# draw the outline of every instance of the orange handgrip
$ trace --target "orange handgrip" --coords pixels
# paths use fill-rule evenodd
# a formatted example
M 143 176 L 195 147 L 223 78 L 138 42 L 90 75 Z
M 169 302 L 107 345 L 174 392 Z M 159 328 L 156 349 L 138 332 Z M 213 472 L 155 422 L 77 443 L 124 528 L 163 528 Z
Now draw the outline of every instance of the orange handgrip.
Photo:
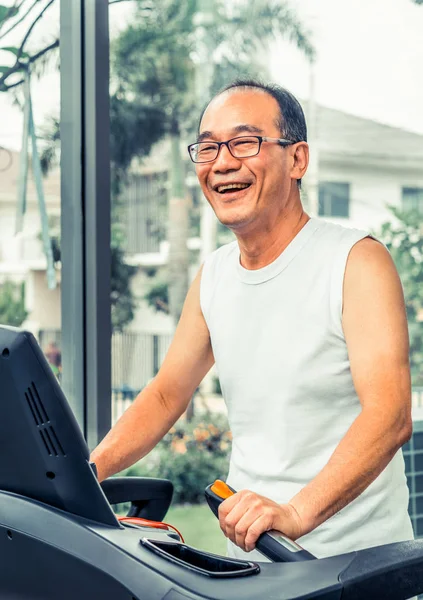
M 214 493 L 218 496 L 223 499 L 225 499 L 233 495 L 234 493 L 228 486 L 226 483 L 220 480 L 216 480 L 210 489 Z

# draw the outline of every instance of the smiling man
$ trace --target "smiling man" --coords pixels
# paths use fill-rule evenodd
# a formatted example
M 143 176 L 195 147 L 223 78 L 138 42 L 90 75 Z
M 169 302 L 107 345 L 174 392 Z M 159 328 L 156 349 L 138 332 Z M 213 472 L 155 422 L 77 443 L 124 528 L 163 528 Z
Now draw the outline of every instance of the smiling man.
M 220 526 L 229 540 L 229 555 L 244 557 L 244 551 L 253 551 L 258 535 L 271 528 L 281 531 L 319 557 L 413 538 L 408 511 L 408 493 L 401 447 L 411 434 L 410 381 L 407 325 L 401 284 L 387 249 L 364 231 L 346 228 L 307 216 L 301 203 L 300 186 L 309 161 L 304 113 L 296 99 L 283 88 L 247 81 L 235 83 L 213 98 L 202 116 L 197 141 L 188 147 L 203 191 L 218 219 L 235 233 L 236 240 L 209 255 L 191 287 L 170 350 L 156 378 L 149 384 L 93 453 L 100 479 L 122 470 L 149 452 L 187 407 L 191 395 L 215 361 L 234 437 L 228 483 L 239 492 L 222 503 L 219 512 Z

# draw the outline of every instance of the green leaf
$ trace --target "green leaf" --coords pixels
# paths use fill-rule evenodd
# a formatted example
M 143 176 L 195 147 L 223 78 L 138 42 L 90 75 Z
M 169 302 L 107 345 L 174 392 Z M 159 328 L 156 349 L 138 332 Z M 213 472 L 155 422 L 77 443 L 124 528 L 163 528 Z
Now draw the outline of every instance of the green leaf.
M 18 13 L 19 12 L 18 8 L 13 7 L 9 7 L 2 5 L 0 5 L 0 25 L 2 25 L 4 21 L 8 20 L 7 19 L 15 17 Z
M 0 50 L 3 51 L 7 51 L 12 53 L 16 56 L 17 56 L 19 52 L 19 48 L 15 47 L 9 47 L 1 47 Z M 20 56 L 20 58 L 29 58 L 29 54 L 25 52 L 22 52 Z

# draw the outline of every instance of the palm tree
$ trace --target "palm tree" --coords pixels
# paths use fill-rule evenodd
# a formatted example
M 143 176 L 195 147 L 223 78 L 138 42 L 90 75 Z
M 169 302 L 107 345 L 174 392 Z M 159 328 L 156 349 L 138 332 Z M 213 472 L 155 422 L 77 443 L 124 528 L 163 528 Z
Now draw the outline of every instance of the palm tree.
M 161 107 L 165 120 L 165 129 L 171 147 L 170 170 L 168 235 L 170 246 L 168 269 L 169 273 L 169 310 L 176 324 L 179 318 L 188 287 L 188 255 L 187 244 L 189 221 L 189 202 L 185 187 L 185 162 L 182 157 L 182 139 L 195 130 L 197 116 L 209 95 L 236 76 L 256 76 L 263 73 L 263 64 L 257 58 L 272 38 L 280 36 L 289 38 L 311 60 L 314 51 L 307 34 L 285 0 L 258 0 L 253 3 L 246 0 L 228 3 L 223 0 L 164 0 L 155 3 L 150 0 L 140 0 L 133 23 L 117 38 L 113 48 L 115 72 L 119 66 L 118 84 L 122 94 L 147 98 L 157 107 Z

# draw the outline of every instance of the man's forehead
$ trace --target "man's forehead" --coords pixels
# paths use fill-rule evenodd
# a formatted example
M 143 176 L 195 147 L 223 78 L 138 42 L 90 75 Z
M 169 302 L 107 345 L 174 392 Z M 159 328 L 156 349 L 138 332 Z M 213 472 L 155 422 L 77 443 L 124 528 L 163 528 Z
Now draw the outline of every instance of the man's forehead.
M 201 120 L 199 131 L 200 136 L 203 132 L 214 132 L 219 130 L 232 131 L 236 132 L 244 125 L 246 125 L 245 129 L 251 128 L 251 132 L 255 129 L 257 133 L 263 132 L 266 126 L 275 126 L 279 119 L 280 115 L 279 106 L 277 102 L 271 95 L 264 91 L 259 89 L 250 88 L 248 89 L 231 89 L 213 98 L 205 110 Z

